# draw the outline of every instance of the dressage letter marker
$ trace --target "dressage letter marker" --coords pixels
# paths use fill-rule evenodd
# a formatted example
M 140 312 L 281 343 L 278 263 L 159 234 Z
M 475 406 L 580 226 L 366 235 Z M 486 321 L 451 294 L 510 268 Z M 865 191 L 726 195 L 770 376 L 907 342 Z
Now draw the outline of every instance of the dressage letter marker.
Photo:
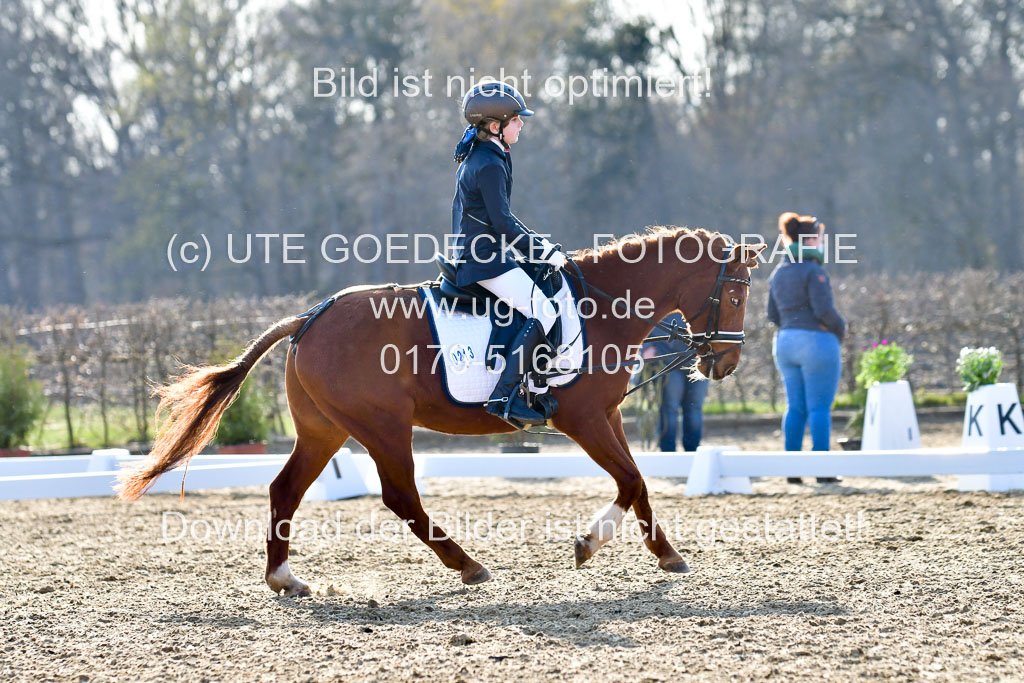
M 879 383 L 869 388 L 865 411 L 866 415 L 862 441 L 862 449 L 869 450 L 913 449 L 921 448 L 920 434 L 909 383 L 903 380 L 897 382 Z
M 1021 430 L 1024 420 L 1015 383 L 999 383 L 981 387 L 969 393 L 965 413 L 963 433 L 963 446 L 968 447 L 1015 448 L 1024 446 L 1024 435 Z M 1008 474 L 1000 475 L 960 475 L 958 486 L 959 490 L 982 490 L 1001 491 L 1024 488 L 1024 476 Z

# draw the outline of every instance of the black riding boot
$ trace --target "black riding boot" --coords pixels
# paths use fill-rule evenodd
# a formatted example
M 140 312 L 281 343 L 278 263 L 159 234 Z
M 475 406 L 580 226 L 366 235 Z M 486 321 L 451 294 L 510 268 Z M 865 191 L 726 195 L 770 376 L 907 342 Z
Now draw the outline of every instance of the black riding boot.
M 557 401 L 552 397 L 543 394 L 537 397 L 532 408 L 527 399 L 521 369 L 529 369 L 532 365 L 535 350 L 542 344 L 547 344 L 547 339 L 539 320 L 530 318 L 510 345 L 505 366 L 489 400 L 485 405 L 486 412 L 500 417 L 519 429 L 535 424 L 544 424 L 557 410 Z

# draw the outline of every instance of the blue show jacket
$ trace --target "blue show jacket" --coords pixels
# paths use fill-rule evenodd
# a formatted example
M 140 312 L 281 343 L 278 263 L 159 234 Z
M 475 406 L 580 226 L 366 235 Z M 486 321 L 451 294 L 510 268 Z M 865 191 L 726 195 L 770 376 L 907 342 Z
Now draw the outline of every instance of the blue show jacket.
M 512 186 L 512 166 L 510 154 L 502 151 L 492 141 L 478 141 L 457 171 L 457 187 L 452 206 L 453 260 L 456 268 L 457 286 L 463 286 L 498 276 L 518 266 L 513 253 L 506 248 L 510 246 L 532 259 L 540 259 L 543 255 L 543 238 L 526 226 L 512 214 L 509 203 Z

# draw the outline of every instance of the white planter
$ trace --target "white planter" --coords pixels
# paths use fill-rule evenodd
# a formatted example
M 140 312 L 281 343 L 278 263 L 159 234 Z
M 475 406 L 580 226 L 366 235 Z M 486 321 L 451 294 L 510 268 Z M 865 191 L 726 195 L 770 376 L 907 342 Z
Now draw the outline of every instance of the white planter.
M 1011 383 L 1000 383 L 983 386 L 968 394 L 963 427 L 963 446 L 1013 447 L 1024 446 L 1024 420 L 1015 384 Z
M 968 394 L 965 410 L 962 443 L 966 447 L 1007 448 L 1024 446 L 1024 417 L 1015 383 L 999 383 L 983 386 Z M 1001 491 L 1024 488 L 1024 475 L 965 475 L 959 477 L 958 489 L 963 490 L 978 490 Z
M 905 379 L 896 382 L 880 383 L 869 388 L 866 404 L 861 450 L 871 450 L 917 449 L 921 447 L 920 434 L 909 383 Z

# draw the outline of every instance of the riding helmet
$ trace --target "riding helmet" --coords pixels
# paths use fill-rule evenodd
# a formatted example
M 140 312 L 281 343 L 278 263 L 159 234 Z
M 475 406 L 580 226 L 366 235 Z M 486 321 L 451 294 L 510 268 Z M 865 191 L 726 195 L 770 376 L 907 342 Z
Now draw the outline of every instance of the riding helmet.
M 477 85 L 467 92 L 463 100 L 463 108 L 464 116 L 468 123 L 474 126 L 478 124 L 484 119 L 493 119 L 501 122 L 502 127 L 514 116 L 530 116 L 534 113 L 527 108 L 523 96 L 511 85 L 495 81 L 488 81 Z

